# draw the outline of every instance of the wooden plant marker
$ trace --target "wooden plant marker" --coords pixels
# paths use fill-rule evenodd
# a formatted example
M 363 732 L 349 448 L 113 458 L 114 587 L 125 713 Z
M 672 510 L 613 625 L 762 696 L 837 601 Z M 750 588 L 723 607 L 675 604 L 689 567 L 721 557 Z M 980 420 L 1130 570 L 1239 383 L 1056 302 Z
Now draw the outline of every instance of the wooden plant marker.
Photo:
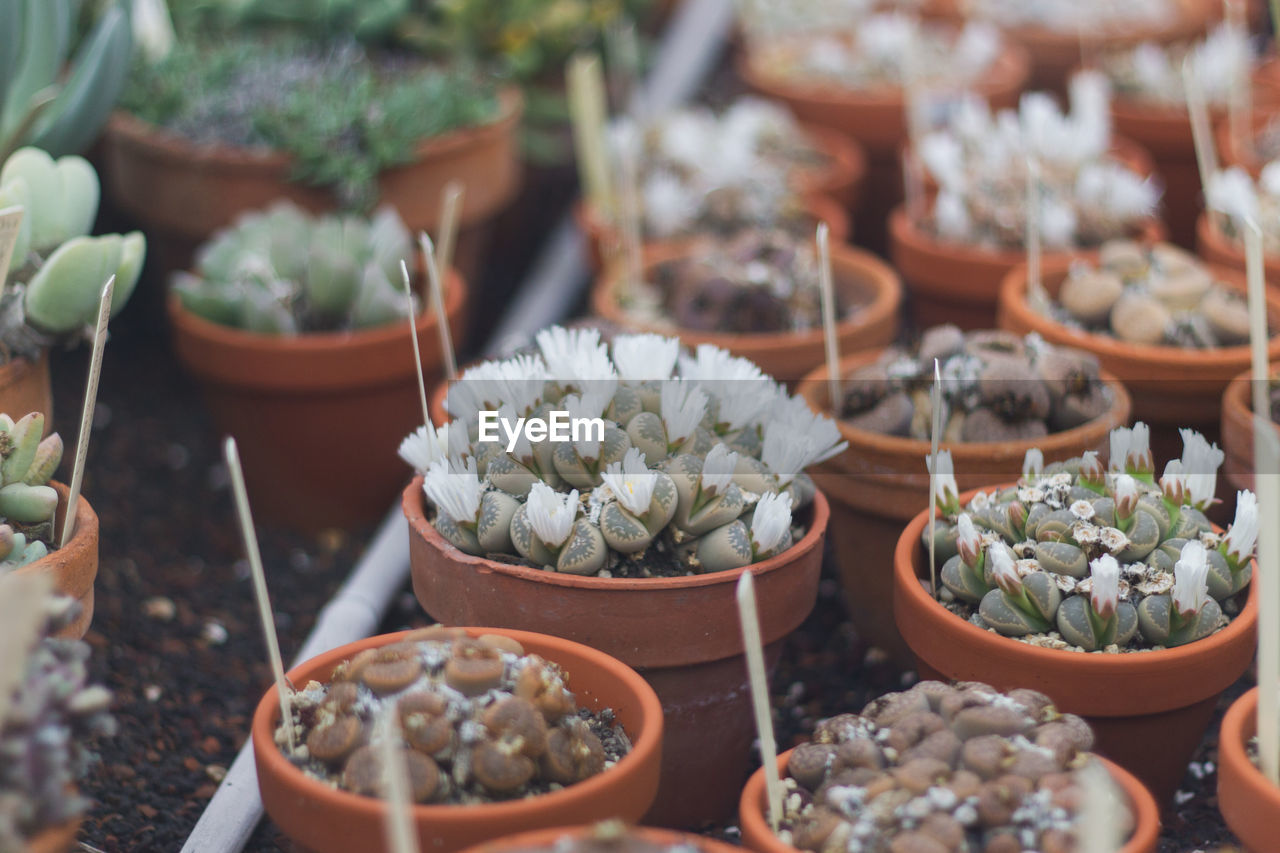
M 46 620 L 45 602 L 52 589 L 52 576 L 47 573 L 25 574 L 11 573 L 0 580 L 0 730 L 8 713 L 15 691 L 24 678 L 27 658 L 40 638 L 40 631 Z
M 1033 156 L 1028 156 L 1026 166 L 1026 261 L 1028 269 L 1028 297 L 1033 307 L 1043 311 L 1049 304 L 1048 297 L 1043 285 L 1042 274 L 1042 254 L 1040 216 L 1040 188 L 1041 170 L 1039 160 Z
M 442 282 L 446 281 L 456 247 L 459 217 L 465 194 L 465 187 L 460 181 L 452 180 L 445 185 L 442 195 L 441 220 L 438 239 L 439 247 L 438 257 L 439 273 Z
M 0 210 L 0 292 L 4 289 L 19 233 L 24 211 L 23 206 L 14 206 Z
M 58 541 L 60 547 L 65 546 L 71 539 L 74 533 L 79 497 L 82 485 L 85 462 L 96 402 L 103 354 L 115 280 L 112 274 L 102 289 L 92 345 L 91 356 L 82 409 L 76 448 L 62 532 Z
M 1253 582 L 1259 584 L 1257 681 L 1259 690 L 1257 728 L 1261 771 L 1275 784 L 1280 784 L 1280 595 L 1280 528 L 1276 523 L 1280 500 L 1280 446 L 1269 413 L 1267 341 L 1268 337 L 1265 296 L 1265 278 L 1261 229 L 1253 219 L 1246 219 L 1243 230 L 1245 249 L 1249 308 L 1254 424 L 1255 485 L 1258 507 L 1257 571 Z
M 935 381 L 931 391 L 931 451 L 929 469 L 930 476 L 929 531 L 929 543 L 928 547 L 930 567 L 931 594 L 936 598 L 939 594 L 937 580 L 935 535 L 936 531 L 937 485 L 942 406 L 940 365 L 935 357 L 934 362 Z
M 1121 795 L 1115 782 L 1100 762 L 1094 759 L 1080 769 L 1083 795 L 1080 811 L 1076 819 L 1079 835 L 1079 853 L 1115 853 L 1123 846 L 1120 818 L 1118 807 Z
M 292 718 L 292 688 L 285 676 L 257 538 L 252 518 L 241 464 L 235 439 L 229 436 L 224 440 L 224 455 L 230 476 L 242 536 L 251 571 L 256 602 L 268 653 L 268 659 L 275 681 L 289 753 L 293 752 L 296 746 Z
M 608 112 L 601 63 L 597 55 L 585 52 L 576 54 L 570 59 L 566 71 L 570 111 L 580 182 L 589 203 L 599 215 L 607 217 L 613 210 L 613 195 L 610 183 L 610 167 L 604 144 L 605 124 Z
M 411 784 L 405 755 L 400 747 L 401 735 L 399 720 L 398 702 L 394 702 L 383 714 L 380 753 L 385 797 L 387 808 L 385 824 L 388 848 L 392 853 L 420 853 L 411 810 Z
M 625 15 L 616 18 L 608 24 L 605 33 L 605 44 L 607 64 L 607 74 L 612 92 L 617 99 L 614 104 L 625 114 L 637 116 L 637 82 L 640 76 L 639 52 L 634 23 Z
M 434 246 L 428 234 L 424 231 L 419 234 L 420 246 L 425 258 L 429 284 L 429 293 L 439 335 L 442 355 L 444 359 L 446 380 L 452 381 L 457 378 L 457 364 L 445 308 L 442 277 L 444 272 L 438 267 Z
M 840 404 L 841 378 L 839 374 L 839 363 L 838 342 L 836 334 L 836 311 L 829 243 L 829 228 L 827 222 L 820 222 L 817 227 L 816 237 L 819 260 L 819 270 L 826 360 L 827 364 L 829 401 L 833 414 L 839 415 Z
M 778 765 L 778 755 L 770 708 L 768 680 L 765 668 L 763 646 L 758 617 L 753 574 L 744 570 L 736 587 L 736 598 L 741 624 L 755 719 L 760 741 L 760 749 L 765 777 L 769 824 L 775 835 L 778 830 L 783 808 L 783 791 Z
M 1203 196 L 1207 205 L 1209 184 L 1218 171 L 1218 160 L 1212 136 L 1210 119 L 1200 83 L 1189 61 L 1184 60 L 1181 70 Z M 1215 212 L 1209 209 L 1209 216 L 1214 216 Z
M 402 279 L 407 301 L 409 307 L 408 316 L 413 354 L 417 378 L 417 382 L 424 425 L 429 424 L 431 420 L 425 390 L 425 383 L 420 352 L 420 346 L 417 333 L 413 294 L 410 276 L 406 263 L 402 260 L 401 265 Z

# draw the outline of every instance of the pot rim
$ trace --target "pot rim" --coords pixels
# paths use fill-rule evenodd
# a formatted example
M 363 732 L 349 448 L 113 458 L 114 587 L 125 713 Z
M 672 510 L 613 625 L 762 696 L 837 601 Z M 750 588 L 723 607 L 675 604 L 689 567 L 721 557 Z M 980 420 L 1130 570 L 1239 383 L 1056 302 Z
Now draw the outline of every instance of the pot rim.
M 540 846 L 549 847 L 561 838 L 579 839 L 595 831 L 595 825 L 577 825 L 531 830 L 509 835 L 465 849 L 459 853 L 499 853 L 527 851 Z M 709 837 L 672 829 L 635 825 L 626 827 L 628 836 L 659 844 L 670 845 L 681 843 L 692 845 L 704 853 L 743 853 L 741 848 Z
M 1249 758 L 1246 748 L 1247 740 L 1256 734 L 1256 720 L 1259 689 L 1256 685 L 1244 693 L 1230 705 L 1224 716 L 1220 729 L 1219 744 L 1219 795 L 1224 778 L 1229 776 L 1248 791 L 1256 802 L 1267 805 L 1276 812 L 1280 812 L 1280 787 L 1274 786 Z
M 1133 834 L 1118 853 L 1143 853 L 1156 850 L 1160 826 L 1159 810 L 1152 795 L 1138 779 L 1122 767 L 1095 753 L 1091 753 L 1102 764 L 1128 797 L 1135 824 Z M 761 853 L 804 853 L 798 849 L 784 843 L 773 834 L 765 817 L 765 787 L 764 770 L 762 766 L 754 772 L 744 787 L 739 803 L 739 817 L 745 844 L 752 845 L 748 838 L 760 839 Z M 794 748 L 778 755 L 779 772 L 785 777 L 787 762 Z
M 636 700 L 642 729 L 637 738 L 628 733 L 633 748 L 612 767 L 583 781 L 535 797 L 481 804 L 413 804 L 411 810 L 414 822 L 429 822 L 447 817 L 472 823 L 501 819 L 536 810 L 550 803 L 554 805 L 590 799 L 617 778 L 614 773 L 626 772 L 657 760 L 664 734 L 663 708 L 655 692 L 637 672 L 617 659 L 579 643 L 548 635 L 521 630 L 466 626 L 469 635 L 496 634 L 518 640 L 524 647 L 537 646 L 563 651 L 570 649 L 609 675 Z M 330 803 L 334 809 L 356 813 L 366 819 L 381 819 L 385 801 L 331 787 L 309 776 L 291 763 L 274 743 L 274 728 L 281 713 L 276 685 L 272 684 L 257 704 L 250 726 L 256 760 L 266 765 L 270 772 L 304 797 Z M 289 683 L 304 683 L 367 648 L 376 648 L 398 642 L 413 631 L 403 631 L 366 638 L 326 651 L 295 666 L 284 674 Z M 566 672 L 572 686 L 573 672 Z M 542 655 L 555 663 L 553 655 Z
M 1205 210 L 1200 213 L 1196 223 L 1196 235 L 1200 247 L 1227 257 L 1238 263 L 1239 269 L 1244 269 L 1245 262 L 1243 248 L 1228 238 L 1209 215 L 1209 211 Z M 1267 254 L 1264 250 L 1264 262 L 1265 276 L 1270 277 L 1280 276 L 1280 257 Z
M 742 573 L 749 571 L 758 576 L 779 570 L 790 564 L 801 554 L 819 546 L 828 524 L 830 512 L 828 500 L 821 490 L 816 490 L 811 506 L 812 518 L 803 537 L 782 553 L 744 567 L 688 576 L 640 578 L 605 578 L 554 572 L 495 561 L 463 552 L 443 538 L 427 518 L 422 475 L 416 475 L 403 492 L 402 509 L 410 527 L 419 534 L 430 547 L 442 551 L 448 549 L 452 560 L 473 567 L 478 571 L 504 574 L 529 582 L 601 591 L 650 591 L 662 589 L 680 590 L 734 583 Z
M 99 518 L 82 491 L 77 500 L 75 525 L 70 540 L 56 549 L 52 549 L 43 557 L 13 570 L 13 574 L 31 574 L 52 569 L 55 563 L 67 563 L 81 559 L 91 549 L 96 550 L 99 537 Z M 70 488 L 64 483 L 52 479 L 47 483 L 58 492 L 58 504 L 55 512 L 54 535 L 55 540 L 60 536 L 65 517 Z M 89 592 L 93 591 L 93 580 L 89 585 Z

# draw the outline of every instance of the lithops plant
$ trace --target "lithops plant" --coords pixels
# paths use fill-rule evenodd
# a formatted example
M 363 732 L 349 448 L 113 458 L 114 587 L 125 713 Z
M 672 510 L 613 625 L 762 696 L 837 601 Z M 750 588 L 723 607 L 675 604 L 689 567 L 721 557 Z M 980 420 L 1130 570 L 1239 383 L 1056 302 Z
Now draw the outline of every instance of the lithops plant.
M 779 840 L 814 853 L 853 850 L 869 853 L 956 851 L 1064 851 L 1076 849 L 1080 806 L 1085 788 L 1110 781 L 1106 773 L 1093 771 L 1093 733 L 1083 718 L 1059 712 L 1046 695 L 1026 688 L 1000 693 L 984 683 L 970 682 L 954 685 L 925 680 L 904 692 L 888 694 L 870 703 L 860 714 L 843 714 L 818 722 L 812 741 L 797 747 L 789 756 Z M 1117 791 L 1111 791 L 1122 832 L 1132 832 L 1132 818 Z
M 1099 66 L 1106 73 L 1119 97 L 1139 102 L 1185 110 L 1186 96 L 1182 74 L 1184 63 L 1189 63 L 1208 104 L 1225 109 L 1233 90 L 1248 79 L 1253 61 L 1253 51 L 1246 32 L 1225 23 L 1216 27 L 1202 39 L 1191 44 L 1162 45 L 1146 42 L 1104 55 Z
M 88 747 L 90 737 L 110 737 L 116 733 L 116 722 L 109 712 L 112 695 L 103 687 L 88 684 L 87 663 L 91 648 L 80 640 L 53 639 L 53 635 L 74 621 L 80 605 L 66 596 L 47 599 L 47 624 L 44 636 L 27 657 L 23 676 L 14 693 L 10 709 L 0 725 L 0 850 L 19 851 L 28 849 L 26 842 L 43 830 L 59 825 L 85 812 L 91 803 L 75 790 L 96 758 Z
M 400 265 L 405 262 L 413 273 L 412 236 L 393 208 L 382 207 L 369 219 L 351 215 L 314 216 L 283 200 L 264 211 L 246 212 L 231 226 L 218 232 L 196 252 L 195 273 L 177 273 L 172 286 L 188 310 L 210 321 L 258 333 L 291 335 L 310 332 L 364 329 L 387 324 L 408 316 Z
M 1110 156 L 1111 135 L 1107 81 L 1098 72 L 1079 72 L 1070 82 L 1070 111 L 1064 115 L 1051 95 L 1038 92 L 1023 94 L 1018 111 L 1005 110 L 993 115 L 983 100 L 970 96 L 962 99 L 943 128 L 925 135 L 919 146 L 920 157 L 930 175 L 939 183 L 939 191 L 920 226 L 940 240 L 997 249 L 1023 249 L 1027 232 L 1027 170 L 1030 157 L 1040 164 L 1038 224 L 1043 247 L 1049 250 L 1095 246 L 1108 239 L 1130 236 L 1155 210 L 1160 194 L 1153 181 Z
M 596 330 L 553 327 L 537 334 L 538 352 L 473 366 L 450 390 L 446 406 L 455 420 L 438 429 L 428 424 L 404 440 L 400 455 L 421 473 L 434 527 L 449 543 L 467 553 L 580 575 L 623 576 L 683 575 L 739 568 L 786 551 L 799 533 L 792 516 L 811 502 L 815 488 L 803 469 L 844 449 L 833 421 L 812 412 L 800 397 L 791 397 L 750 362 L 707 344 L 683 355 L 676 339 L 653 335 L 620 335 L 606 346 Z M 567 419 L 584 420 L 570 432 Z
M 983 627 L 1047 647 L 1113 651 L 1182 645 L 1206 637 L 1225 625 L 1238 608 L 1237 596 L 1248 586 L 1258 523 L 1256 499 L 1250 491 L 1238 493 L 1236 519 L 1225 535 L 1214 532 L 1204 512 L 1213 502 L 1222 451 L 1192 430 L 1183 429 L 1183 457 L 1170 461 L 1157 481 L 1145 423 L 1112 431 L 1110 465 L 1105 467 L 1093 451 L 1066 462 L 1043 465 L 1042 455 L 1030 454 L 1018 485 L 977 495 L 962 509 L 951 485 L 940 503 L 944 517 L 937 532 L 944 603 L 958 614 Z
M 53 548 L 55 515 L 58 503 L 58 494 L 48 483 L 62 458 L 63 442 L 56 432 L 44 438 L 45 416 L 38 412 L 25 415 L 16 422 L 7 414 L 0 414 L 0 576 L 43 557 Z
M 1103 243 L 1098 266 L 1081 260 L 1073 264 L 1062 283 L 1057 298 L 1038 308 L 1060 323 L 1135 344 L 1206 349 L 1247 344 L 1249 336 L 1249 317 L 1245 294 L 1216 280 L 1211 270 L 1191 254 L 1166 242 L 1147 246 L 1126 239 Z
M 128 300 L 140 275 L 145 255 L 145 239 L 140 232 L 88 236 L 96 216 L 100 194 L 99 178 L 90 163 L 72 154 L 55 160 L 38 148 L 21 148 L 11 154 L 0 169 L 0 210 L 18 205 L 24 210 L 8 271 L 9 282 L 0 298 L 0 363 L 19 356 L 32 359 L 52 344 L 66 344 L 91 335 L 97 316 L 102 289 L 110 276 L 115 275 L 111 312 L 116 314 Z
M 338 665 L 327 685 L 312 681 L 293 696 L 295 748 L 290 754 L 283 725 L 276 729 L 276 743 L 304 773 L 351 792 L 377 796 L 384 794 L 379 742 L 390 736 L 383 723 L 392 714 L 398 715 L 400 744 L 412 783 L 411 796 L 414 802 L 460 804 L 517 798 L 558 789 L 606 771 L 630 750 L 630 741 L 608 708 L 593 713 L 579 707 L 567 685 L 572 674 L 536 655 L 527 654 L 518 642 L 495 634 L 471 638 L 465 631 L 436 626 L 416 631 L 395 644 L 369 649 Z
M 1032 439 L 1083 424 L 1105 413 L 1112 404 L 1111 393 L 1099 376 L 1097 359 L 1089 353 L 1047 344 L 1037 335 L 1020 336 L 1002 331 L 964 331 L 946 324 L 927 330 L 913 350 L 890 348 L 874 363 L 862 366 L 845 378 L 841 420 L 855 428 L 924 440 L 931 439 L 932 409 L 931 392 L 936 359 L 943 379 L 943 442 L 983 442 Z

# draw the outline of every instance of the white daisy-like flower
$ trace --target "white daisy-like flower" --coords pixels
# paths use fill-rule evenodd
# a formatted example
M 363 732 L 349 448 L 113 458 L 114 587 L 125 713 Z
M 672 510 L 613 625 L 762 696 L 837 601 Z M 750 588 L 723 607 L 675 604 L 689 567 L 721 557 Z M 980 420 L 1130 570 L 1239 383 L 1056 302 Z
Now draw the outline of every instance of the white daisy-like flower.
M 970 566 L 974 565 L 982 548 L 982 540 L 968 513 L 962 513 L 958 516 L 956 525 L 957 539 L 957 546 L 960 557 L 965 564 Z
M 1041 476 L 1044 466 L 1044 459 L 1043 452 L 1038 448 L 1030 448 L 1025 452 L 1022 468 L 1023 477 L 1029 478 Z
M 792 500 L 790 493 L 765 493 L 758 501 L 753 513 L 751 529 L 752 546 L 755 554 L 760 555 L 768 554 L 775 550 L 784 539 L 790 528 L 792 516 L 791 506 Z
M 1237 494 L 1236 512 L 1233 523 L 1227 532 L 1223 544 L 1224 553 L 1234 566 L 1244 565 L 1253 555 L 1257 540 L 1259 525 L 1258 511 L 1256 495 L 1251 490 L 1240 490 Z
M 1117 519 L 1125 520 L 1131 517 L 1136 508 L 1140 493 L 1137 482 L 1133 477 L 1127 474 L 1121 474 L 1115 477 L 1114 491 L 1115 511 Z
M 533 447 L 526 430 L 521 429 L 516 432 L 514 445 L 510 455 L 521 462 L 526 464 L 533 460 L 534 456 Z M 499 410 L 500 423 L 504 421 L 510 424 L 516 424 L 519 419 L 515 409 L 509 404 L 504 404 Z M 505 447 L 508 438 L 504 435 L 497 440 Z
M 1172 592 L 1173 603 L 1178 612 L 1183 618 L 1187 618 L 1199 612 L 1208 599 L 1207 582 L 1208 566 L 1205 547 L 1199 540 L 1189 540 L 1183 547 L 1180 558 L 1174 565 L 1174 582 Z
M 449 458 L 441 457 L 432 462 L 425 475 L 423 487 L 426 495 L 434 506 L 456 524 L 473 525 L 478 521 L 483 485 L 477 474 L 476 460 L 470 457 L 462 464 L 451 464 Z
M 809 466 L 823 462 L 847 449 L 847 443 L 841 439 L 839 428 L 831 418 L 813 411 L 803 397 L 793 396 L 780 401 L 773 406 L 771 413 L 773 417 L 764 427 L 764 450 L 768 450 L 768 459 L 762 451 L 762 460 L 779 478 L 784 485 Z M 791 448 L 785 447 L 790 442 Z
M 667 435 L 669 445 L 678 445 L 693 435 L 705 415 L 709 397 L 697 382 L 681 379 L 672 379 L 661 384 L 661 416 Z
M 566 495 L 562 495 L 540 480 L 535 482 L 530 490 L 526 506 L 527 519 L 535 534 L 542 543 L 551 549 L 558 549 L 567 539 L 570 533 L 579 508 L 578 492 L 575 488 Z
M 954 474 L 954 467 L 950 450 L 939 450 L 937 455 L 936 468 L 932 455 L 926 457 L 926 467 L 930 474 L 934 474 L 934 498 L 936 505 L 943 508 L 956 505 L 959 499 L 958 487 Z
M 1090 562 L 1091 579 L 1090 594 L 1091 604 L 1095 612 L 1104 620 L 1109 619 L 1115 613 L 1119 599 L 1119 580 L 1120 568 L 1115 558 L 1108 553 Z
M 990 568 L 992 577 L 1001 590 L 1012 595 L 1018 594 L 1022 588 L 1022 579 L 1008 551 L 1003 544 L 997 542 L 989 546 L 987 550 L 987 564 Z
M 607 345 L 601 341 L 599 330 L 594 328 L 579 328 L 569 329 L 559 326 L 553 326 L 538 332 L 535 338 L 550 377 L 558 382 L 574 384 L 594 380 L 616 379 L 617 374 L 609 357 Z
M 739 454 L 728 449 L 727 445 L 718 442 L 707 454 L 704 460 L 700 480 L 700 489 L 705 492 L 718 495 L 723 494 L 732 481 L 739 458 Z
M 686 379 L 696 380 L 715 399 L 716 421 L 730 431 L 740 429 L 760 421 L 771 409 L 779 404 L 779 397 L 783 396 L 779 385 L 763 373 L 756 364 L 713 345 L 704 343 L 699 345 L 692 356 L 681 354 L 679 358 L 680 374 Z
M 1180 459 L 1172 459 L 1167 462 L 1159 483 L 1165 498 L 1175 505 L 1181 505 L 1184 501 L 1186 493 L 1185 477 Z
M 1101 483 L 1105 481 L 1106 471 L 1101 462 L 1096 451 L 1090 450 L 1084 452 L 1081 457 L 1080 474 L 1083 479 L 1096 483 Z
M 664 380 L 670 378 L 679 355 L 680 343 L 678 339 L 655 334 L 634 334 L 615 336 L 612 345 L 613 361 L 620 379 L 630 382 L 640 382 L 654 380 Z
M 633 515 L 642 516 L 648 512 L 657 480 L 657 475 L 647 467 L 644 455 L 638 448 L 632 447 L 627 451 L 622 460 L 610 463 L 601 475 L 604 482 L 623 507 Z
M 601 418 L 613 397 L 616 386 L 601 387 L 600 383 L 592 382 L 579 394 L 566 395 L 559 403 L 559 407 L 566 412 L 571 423 L 576 419 L 591 420 Z M 596 429 L 585 429 L 577 440 L 573 442 L 574 449 L 582 459 L 599 459 L 602 442 L 602 437 Z
M 1257 218 L 1259 207 L 1258 192 L 1252 179 L 1245 170 L 1236 166 L 1219 171 L 1208 180 L 1206 194 L 1206 208 L 1224 213 L 1238 221 Z
M 419 474 L 425 474 L 433 462 L 450 454 L 451 444 L 449 427 L 447 424 L 437 429 L 434 424 L 428 423 L 423 425 L 402 440 L 398 450 L 399 456 Z
M 1181 464 L 1185 479 L 1185 487 L 1188 494 L 1188 502 L 1197 509 L 1206 510 L 1213 504 L 1216 490 L 1217 472 L 1225 458 L 1225 454 L 1218 446 L 1207 441 L 1201 433 L 1188 428 L 1179 429 L 1184 444 Z

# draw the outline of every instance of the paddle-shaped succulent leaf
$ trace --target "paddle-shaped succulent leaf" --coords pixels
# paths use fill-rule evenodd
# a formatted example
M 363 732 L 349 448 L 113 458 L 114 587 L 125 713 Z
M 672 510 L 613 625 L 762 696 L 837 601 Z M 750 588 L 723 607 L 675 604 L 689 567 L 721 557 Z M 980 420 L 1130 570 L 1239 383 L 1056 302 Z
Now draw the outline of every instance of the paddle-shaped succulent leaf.
M 26 318 L 31 325 L 49 334 L 65 334 L 95 325 L 103 286 L 111 276 L 115 276 L 111 311 L 116 313 L 130 297 L 140 275 L 146 248 L 145 239 L 139 231 L 122 236 L 113 234 L 97 237 L 76 237 L 62 244 L 48 257 L 27 286 L 24 299 Z
M 100 194 L 98 177 L 92 166 L 81 156 L 63 156 L 56 161 L 40 148 L 28 147 L 15 150 L 0 168 L 0 189 L 20 179 L 25 185 L 28 201 L 25 216 L 29 221 L 31 250 L 44 254 L 70 239 L 88 234 L 96 217 Z

